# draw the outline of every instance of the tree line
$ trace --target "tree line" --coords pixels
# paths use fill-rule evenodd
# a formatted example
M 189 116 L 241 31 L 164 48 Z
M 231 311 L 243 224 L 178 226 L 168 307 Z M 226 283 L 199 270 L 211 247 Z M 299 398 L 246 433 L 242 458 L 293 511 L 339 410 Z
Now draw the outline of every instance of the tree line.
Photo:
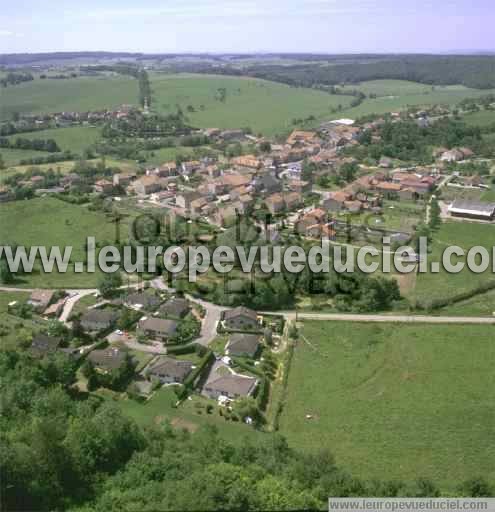
M 28 139 L 19 137 L 14 140 L 8 138 L 2 137 L 0 140 L 0 148 L 9 149 L 19 149 L 23 150 L 44 151 L 51 153 L 56 153 L 61 151 L 57 143 L 54 139 Z

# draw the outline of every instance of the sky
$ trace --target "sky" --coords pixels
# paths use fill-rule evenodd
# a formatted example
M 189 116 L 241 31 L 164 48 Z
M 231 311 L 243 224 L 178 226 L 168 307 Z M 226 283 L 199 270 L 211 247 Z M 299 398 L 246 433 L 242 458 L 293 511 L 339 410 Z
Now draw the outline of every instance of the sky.
M 439 53 L 459 50 L 495 50 L 495 0 L 166 0 L 81 0 L 18 0 L 11 2 L 0 0 L 0 53 L 64 51 L 117 51 L 183 53 L 214 52 L 218 53 L 275 52 L 368 53 L 421 52 Z

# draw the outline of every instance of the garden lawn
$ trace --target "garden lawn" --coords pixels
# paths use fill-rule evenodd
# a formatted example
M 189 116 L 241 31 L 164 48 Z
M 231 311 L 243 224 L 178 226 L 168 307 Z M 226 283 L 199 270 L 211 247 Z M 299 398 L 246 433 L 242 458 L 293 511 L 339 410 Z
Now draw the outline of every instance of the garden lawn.
M 327 448 L 336 456 L 337 462 L 355 475 L 367 479 L 397 479 L 412 481 L 420 477 L 431 479 L 446 493 L 454 492 L 461 481 L 481 475 L 495 484 L 495 395 L 495 360 L 494 327 L 486 326 L 335 323 L 322 322 L 304 322 L 289 374 L 287 400 L 280 421 L 280 429 L 294 448 L 311 451 Z

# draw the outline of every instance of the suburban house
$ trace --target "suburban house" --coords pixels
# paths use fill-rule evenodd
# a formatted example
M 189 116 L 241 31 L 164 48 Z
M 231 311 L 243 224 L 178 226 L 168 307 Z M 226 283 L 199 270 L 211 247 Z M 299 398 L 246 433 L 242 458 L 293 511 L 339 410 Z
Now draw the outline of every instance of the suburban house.
M 268 173 L 263 175 L 256 178 L 255 179 L 253 184 L 256 191 L 264 194 L 265 195 L 270 195 L 282 191 L 282 183 L 272 175 Z
M 308 228 L 317 224 L 321 225 L 327 223 L 328 219 L 328 215 L 326 211 L 320 208 L 316 208 L 303 215 L 297 220 L 296 225 L 296 231 L 301 234 L 305 234 Z
M 177 321 L 150 317 L 142 317 L 138 323 L 137 332 L 151 338 L 165 341 L 174 336 L 177 330 Z
M 230 336 L 226 348 L 226 353 L 230 356 L 248 357 L 253 358 L 260 347 L 260 335 L 241 333 L 235 333 Z
M 176 384 L 183 383 L 185 379 L 189 374 L 193 367 L 193 363 L 189 361 L 175 359 L 168 357 L 160 357 L 147 371 L 147 376 L 156 378 L 161 382 L 165 384 Z
M 242 397 L 250 396 L 255 389 L 258 381 L 254 377 L 244 376 L 236 374 L 225 375 L 221 376 L 217 374 L 205 384 L 203 391 L 207 396 L 213 399 L 217 399 L 221 396 L 225 396 L 231 399 Z
M 148 310 L 153 310 L 157 308 L 160 304 L 160 298 L 152 293 L 148 293 L 136 292 L 137 293 L 132 293 L 127 296 L 124 301 L 125 304 L 131 307 L 138 308 L 142 308 Z
M 226 311 L 223 318 L 225 326 L 230 329 L 237 329 L 241 330 L 246 329 L 255 329 L 259 328 L 259 324 L 257 315 L 256 311 L 250 309 L 244 306 L 239 306 L 231 310 Z
M 56 352 L 59 347 L 62 340 L 58 337 L 54 337 L 43 334 L 39 333 L 41 334 L 36 334 L 33 338 L 30 350 L 31 355 L 38 357 L 42 357 L 49 354 Z
M 159 310 L 159 314 L 167 317 L 176 318 L 180 319 L 187 315 L 190 309 L 189 303 L 187 299 L 177 297 L 169 300 L 161 306 Z
M 110 347 L 102 350 L 93 350 L 88 354 L 87 358 L 93 365 L 96 369 L 103 373 L 107 373 L 120 368 L 126 360 L 127 356 L 126 352 L 114 347 Z
M 37 289 L 32 292 L 30 297 L 26 303 L 30 305 L 35 309 L 39 311 L 44 311 L 48 307 L 52 300 L 54 295 L 54 290 L 43 290 Z
M 106 310 L 92 309 L 83 314 L 80 321 L 83 328 L 87 331 L 98 331 L 110 328 L 118 319 L 119 315 L 116 311 Z

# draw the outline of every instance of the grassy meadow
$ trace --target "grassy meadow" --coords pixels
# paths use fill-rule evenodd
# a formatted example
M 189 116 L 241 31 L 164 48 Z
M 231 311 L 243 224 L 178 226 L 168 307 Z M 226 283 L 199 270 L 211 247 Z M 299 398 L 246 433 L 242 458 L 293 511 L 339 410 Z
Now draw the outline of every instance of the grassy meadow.
M 484 273 L 474 273 L 466 267 L 459 273 L 449 273 L 440 266 L 439 273 L 428 272 L 424 273 L 418 273 L 413 297 L 423 302 L 428 302 L 432 300 L 453 296 L 460 293 L 472 290 L 487 280 L 495 278 L 489 267 Z M 495 226 L 488 224 L 480 224 L 465 222 L 444 222 L 434 234 L 432 243 L 430 243 L 431 251 L 428 255 L 428 262 L 441 262 L 443 251 L 449 246 L 459 246 L 467 252 L 473 246 L 484 246 L 490 254 L 495 243 Z M 458 259 L 454 256 L 451 262 L 466 262 L 466 257 L 459 257 Z
M 21 276 L 15 286 L 22 287 L 69 288 L 84 287 L 95 287 L 98 281 L 99 272 L 91 273 L 74 273 L 73 266 L 74 261 L 85 261 L 85 253 L 84 244 L 87 236 L 95 236 L 97 242 L 112 241 L 115 235 L 115 230 L 113 225 L 103 213 L 89 211 L 86 206 L 75 205 L 64 202 L 55 198 L 41 198 L 29 200 L 5 203 L 0 205 L 0 239 L 4 241 L 15 242 L 19 245 L 30 246 L 46 246 L 48 251 L 51 246 L 61 246 L 62 250 L 67 246 L 72 246 L 71 262 L 66 273 L 44 273 L 40 271 L 39 265 L 35 265 L 34 272 Z
M 178 104 L 186 114 L 192 124 L 198 127 L 214 127 L 226 129 L 232 128 L 249 127 L 255 132 L 268 136 L 286 132 L 293 128 L 291 121 L 295 118 L 306 118 L 311 115 L 320 118 L 332 118 L 336 116 L 329 111 L 339 104 L 347 106 L 353 98 L 346 96 L 333 96 L 323 92 L 304 88 L 296 88 L 278 83 L 250 78 L 185 74 L 176 75 L 150 74 L 154 96 L 154 109 L 164 113 L 176 111 Z M 219 94 L 220 89 L 225 89 L 225 100 L 221 101 Z M 190 104 L 194 108 L 194 112 L 188 112 L 187 108 Z
M 413 480 L 422 477 L 431 479 L 446 492 L 453 492 L 462 481 L 480 475 L 495 483 L 495 445 L 493 441 L 495 424 L 494 375 L 495 349 L 492 326 L 429 325 L 336 323 L 333 328 L 326 322 L 304 322 L 289 374 L 287 401 L 280 420 L 280 430 L 292 446 L 310 451 L 326 447 L 336 456 L 337 463 L 349 469 L 352 474 L 365 478 Z
M 69 150 L 80 155 L 86 149 L 96 142 L 100 135 L 100 128 L 89 126 L 73 126 L 75 127 L 49 129 L 23 134 L 9 136 L 8 138 L 15 141 L 18 137 L 32 139 L 51 139 L 55 140 L 62 151 Z M 11 150 L 14 151 L 21 151 L 19 150 Z
M 448 105 L 454 105 L 467 98 L 474 98 L 495 92 L 492 90 L 481 90 L 468 88 L 460 85 L 446 86 L 431 86 L 407 81 L 395 80 L 377 80 L 347 86 L 351 89 L 361 90 L 365 95 L 376 94 L 376 98 L 366 99 L 357 107 L 343 110 L 339 115 L 343 117 L 356 118 L 372 114 L 381 114 L 389 112 L 403 110 L 410 106 L 429 106 L 437 104 Z
M 138 100 L 138 84 L 133 78 L 121 76 L 83 77 L 66 80 L 36 80 L 15 86 L 2 89 L 0 100 L 0 120 L 9 120 L 14 113 L 28 113 L 39 114 L 52 112 L 97 110 L 117 107 L 122 104 L 136 104 Z
M 25 160 L 33 158 L 44 157 L 51 155 L 51 153 L 43 151 L 37 151 L 33 150 L 2 148 L 0 151 L 0 155 L 2 158 L 5 167 L 10 167 L 15 166 L 19 164 L 21 160 Z M 1 172 L 3 175 L 4 170 L 0 170 L 0 174 Z

